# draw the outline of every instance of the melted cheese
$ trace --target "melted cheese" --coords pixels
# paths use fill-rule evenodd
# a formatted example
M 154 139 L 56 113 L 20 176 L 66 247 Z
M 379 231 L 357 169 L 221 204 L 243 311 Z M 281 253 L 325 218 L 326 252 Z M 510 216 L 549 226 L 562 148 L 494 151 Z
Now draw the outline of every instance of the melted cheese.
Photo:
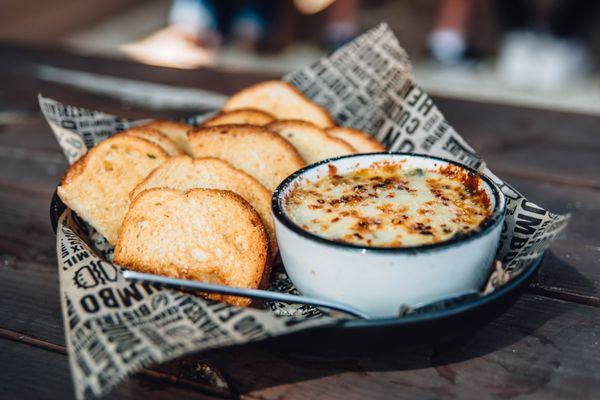
M 307 181 L 297 184 L 289 193 L 284 202 L 286 213 L 297 225 L 314 234 L 336 241 L 366 246 L 385 247 L 405 247 L 436 243 L 447 240 L 460 233 L 466 233 L 477 228 L 491 213 L 490 200 L 482 186 L 481 179 L 457 167 L 451 166 L 430 170 L 403 168 L 401 164 L 375 164 L 370 167 L 341 175 L 330 165 L 330 174 L 313 182 Z

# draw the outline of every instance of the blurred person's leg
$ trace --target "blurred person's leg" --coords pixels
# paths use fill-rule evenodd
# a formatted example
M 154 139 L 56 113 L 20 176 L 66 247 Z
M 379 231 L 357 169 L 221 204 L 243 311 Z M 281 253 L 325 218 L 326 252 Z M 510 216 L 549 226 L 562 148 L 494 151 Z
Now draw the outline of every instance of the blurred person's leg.
M 219 13 L 221 5 L 219 0 L 175 0 L 172 5 L 169 15 L 169 24 L 183 35 L 189 39 L 211 47 L 219 45 L 222 40 L 222 36 L 219 30 Z
M 271 52 L 278 52 L 282 50 L 296 39 L 298 31 L 299 16 L 294 2 L 288 1 L 277 1 L 277 7 L 272 10 L 272 18 L 269 30 L 261 48 L 262 51 Z
M 549 34 L 546 38 L 543 61 L 546 66 L 541 75 L 544 86 L 549 89 L 559 89 L 581 80 L 586 77 L 592 68 L 592 58 L 586 43 L 586 34 L 593 23 L 597 22 L 599 1 L 577 0 L 556 0 L 548 16 L 548 24 Z
M 468 46 L 466 37 L 471 15 L 473 3 L 472 0 L 441 0 L 437 12 L 436 21 L 433 29 L 428 38 L 427 43 L 430 54 L 435 61 L 448 65 L 456 64 L 463 60 L 466 54 Z
M 238 0 L 233 3 L 237 6 L 232 17 L 231 33 L 235 38 L 238 44 L 250 49 L 255 49 L 261 46 L 266 39 L 268 34 L 272 31 L 277 17 L 279 13 L 280 0 Z
M 326 44 L 330 50 L 335 50 L 353 39 L 358 32 L 358 0 L 337 0 L 329 6 L 326 26 L 324 32 L 324 39 Z
M 550 15 L 550 30 L 553 35 L 562 38 L 568 38 L 572 39 L 583 40 L 589 28 L 596 22 L 599 15 L 600 6 L 600 2 L 596 1 L 582 0 L 559 0 Z
M 534 29 L 537 23 L 537 14 L 535 6 L 530 0 L 496 0 L 496 10 L 503 30 L 507 31 L 532 30 Z
M 533 1 L 527 0 L 495 0 L 495 9 L 503 34 L 498 52 L 497 67 L 500 78 L 511 87 L 522 89 L 536 87 L 537 73 L 539 66 L 535 58 L 538 53 L 540 46 L 539 33 L 537 32 L 542 24 L 540 20 L 537 8 Z

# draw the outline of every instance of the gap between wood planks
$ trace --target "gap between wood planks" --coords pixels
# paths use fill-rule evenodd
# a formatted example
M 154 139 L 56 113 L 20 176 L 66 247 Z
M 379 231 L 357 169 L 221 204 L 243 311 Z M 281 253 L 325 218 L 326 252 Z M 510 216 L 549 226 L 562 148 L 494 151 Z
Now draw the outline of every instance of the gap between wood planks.
M 46 191 L 28 187 L 24 187 L 8 183 L 0 181 L 0 190 L 5 191 L 9 191 L 16 194 L 23 195 L 33 196 L 43 198 L 48 198 L 50 194 Z
M 537 182 L 563 186 L 570 186 L 596 190 L 600 190 L 600 181 L 595 181 L 571 177 L 568 179 L 561 177 L 544 173 L 532 172 L 518 168 L 494 167 L 493 172 L 502 175 L 511 175 L 515 177 Z
M 203 384 L 171 374 L 150 369 L 142 369 L 139 374 L 148 378 L 166 383 L 188 387 L 192 389 L 199 390 L 210 395 L 214 395 L 225 398 L 238 398 L 237 391 L 232 388 L 230 382 L 227 382 L 227 389 L 221 390 L 213 386 Z M 8 329 L 0 328 L 0 338 L 2 338 L 63 355 L 67 355 L 67 351 L 65 346 L 59 345 L 16 332 Z
M 545 285 L 538 283 L 531 283 L 527 289 L 527 292 L 554 299 L 559 299 L 565 301 L 596 307 L 600 307 L 600 299 L 593 296 L 584 295 L 576 293 L 560 288 Z
M 556 336 L 562 335 L 562 329 L 555 329 L 558 327 L 550 327 L 550 331 L 555 333 L 547 338 L 548 331 L 538 332 L 533 331 L 543 325 L 547 318 L 543 318 L 536 322 L 524 326 L 519 323 L 521 314 L 524 310 L 523 307 L 516 306 L 515 310 L 521 310 L 521 313 L 510 314 L 510 310 L 507 314 L 511 315 L 509 319 L 515 319 L 506 325 L 513 334 L 516 333 L 517 339 L 523 335 L 534 338 L 534 342 L 524 342 L 523 346 L 528 347 L 534 343 L 538 343 L 542 346 L 552 346 L 555 351 L 559 351 L 560 344 L 555 344 Z M 149 370 L 147 369 L 140 372 L 141 376 L 152 379 L 158 382 L 170 384 L 176 386 L 188 386 L 193 389 L 197 389 L 202 392 L 209 392 L 210 394 L 222 396 L 224 397 L 228 395 L 233 398 L 238 398 L 239 392 L 225 394 L 222 392 L 214 393 L 214 391 L 206 388 L 206 386 L 193 381 L 189 383 L 186 379 L 181 379 L 181 373 L 166 373 L 161 371 Z M 40 340 L 30 336 L 21 334 L 12 330 L 0 329 L 0 338 L 24 344 L 59 354 L 64 355 L 66 351 L 65 346 L 55 345 L 44 340 Z M 472 357 L 477 358 L 487 353 L 487 351 L 495 351 L 501 348 L 505 349 L 505 353 L 511 354 L 515 352 L 523 352 L 523 347 L 519 349 L 512 346 L 513 341 L 509 341 L 498 347 L 488 348 L 484 346 L 486 352 L 482 354 L 478 353 L 468 357 L 464 360 L 470 360 Z M 433 357 L 434 361 L 432 363 L 432 357 L 430 354 L 427 358 L 430 367 L 436 368 L 444 365 L 445 363 L 452 362 L 451 359 L 440 357 Z M 310 357 L 303 359 L 300 353 L 290 360 L 292 368 L 295 363 L 302 362 L 309 362 L 315 359 Z M 528 296 L 535 307 L 527 312 L 534 312 L 538 303 L 537 296 Z M 241 380 L 235 380 L 235 385 L 245 391 L 248 389 L 243 387 L 248 384 Z M 488 357 L 489 362 L 499 363 L 500 367 L 505 368 L 498 358 Z M 544 363 L 545 367 L 559 369 L 560 364 Z M 221 355 L 217 354 L 206 358 L 209 360 L 214 359 L 221 359 Z M 568 368 L 567 362 L 567 369 L 563 369 L 561 375 L 569 375 L 571 371 Z M 570 326 L 570 318 L 563 318 L 563 324 Z M 531 373 L 531 371 L 526 371 L 526 376 L 525 380 L 537 377 L 535 373 L 531 376 L 527 375 L 527 372 Z M 251 394 L 244 394 L 244 398 L 256 398 Z M 542 366 L 535 363 L 535 360 L 528 360 L 534 363 L 534 369 Z M 509 367 L 508 373 L 515 375 L 515 370 Z M 593 324 L 591 324 L 587 332 L 593 332 Z M 550 312 L 546 317 L 550 318 L 556 314 Z M 517 355 L 512 357 L 520 358 L 526 354 L 521 353 L 521 356 Z M 575 306 L 568 306 L 564 303 L 560 308 Z M 227 368 L 228 362 L 224 361 L 224 368 Z M 232 391 L 232 387 L 228 381 L 228 388 Z M 311 375 L 305 376 L 303 380 L 307 380 Z M 540 351 L 545 348 L 541 347 L 534 351 Z M 572 334 L 567 336 L 571 336 L 570 342 L 573 342 Z M 318 362 L 315 366 L 318 371 L 319 367 Z M 526 358 L 518 362 L 524 362 L 528 359 Z M 576 321 L 580 322 L 581 314 Z M 463 360 L 463 359 L 460 357 L 454 361 Z M 565 327 L 559 324 L 558 328 Z M 592 341 L 587 342 L 593 346 Z M 548 303 L 544 308 L 548 309 Z M 453 380 L 451 384 L 457 384 Z M 536 353 L 532 351 L 532 356 Z M 261 388 L 264 386 L 259 386 L 256 388 Z M 231 357 L 237 357 L 235 354 Z M 537 386 L 539 383 L 534 382 Z M 505 331 L 500 330 L 501 333 Z M 578 345 L 572 344 L 576 347 Z M 559 301 L 553 300 L 558 303 Z M 243 367 L 245 364 L 241 364 Z

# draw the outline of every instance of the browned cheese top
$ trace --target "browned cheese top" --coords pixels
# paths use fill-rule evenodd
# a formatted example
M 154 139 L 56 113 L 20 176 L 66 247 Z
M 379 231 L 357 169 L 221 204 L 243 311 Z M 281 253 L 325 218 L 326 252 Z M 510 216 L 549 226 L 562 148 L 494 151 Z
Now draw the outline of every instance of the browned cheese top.
M 329 165 L 329 174 L 314 181 L 305 180 L 295 184 L 285 200 L 284 207 L 287 214 L 298 226 L 311 233 L 335 241 L 365 246 L 382 247 L 406 247 L 437 243 L 448 240 L 459 233 L 467 233 L 478 228 L 491 213 L 490 199 L 479 176 L 471 174 L 459 167 L 450 165 L 433 169 L 425 169 L 406 167 L 401 163 L 376 163 L 367 168 L 359 169 L 340 175 L 333 165 Z

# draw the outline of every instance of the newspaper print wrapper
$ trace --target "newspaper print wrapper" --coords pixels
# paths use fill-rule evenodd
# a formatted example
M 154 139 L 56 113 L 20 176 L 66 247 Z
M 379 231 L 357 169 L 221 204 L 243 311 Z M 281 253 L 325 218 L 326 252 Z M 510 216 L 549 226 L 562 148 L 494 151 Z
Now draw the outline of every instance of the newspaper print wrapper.
M 338 323 L 342 317 L 331 314 L 327 315 L 309 306 L 268 303 L 265 309 L 245 309 L 208 301 L 187 293 L 126 281 L 117 267 L 111 264 L 112 250 L 104 239 L 67 208 L 60 216 L 57 227 L 57 249 L 66 339 L 76 394 L 79 399 L 104 396 L 124 377 L 150 365 L 202 350 L 259 340 L 317 326 Z M 387 25 L 381 24 L 329 56 L 283 78 L 328 110 L 340 125 L 350 126 L 372 134 L 391 151 L 424 153 L 458 161 L 478 169 L 492 178 L 507 197 L 507 212 L 497 257 L 501 262 L 494 267 L 487 285 L 480 295 L 490 292 L 517 275 L 543 253 L 568 222 L 568 216 L 553 214 L 530 202 L 510 186 L 493 175 L 475 152 L 448 123 L 429 97 L 415 82 L 408 57 Z M 104 113 L 67 105 L 39 96 L 41 108 L 71 164 L 98 142 L 115 133 L 140 123 Z M 294 292 L 294 287 L 282 272 L 271 285 L 271 290 Z M 207 114 L 189 117 L 186 122 L 196 124 L 206 118 Z M 469 299 L 440 302 L 439 307 Z M 404 314 L 419 311 L 401 308 L 399 318 Z

